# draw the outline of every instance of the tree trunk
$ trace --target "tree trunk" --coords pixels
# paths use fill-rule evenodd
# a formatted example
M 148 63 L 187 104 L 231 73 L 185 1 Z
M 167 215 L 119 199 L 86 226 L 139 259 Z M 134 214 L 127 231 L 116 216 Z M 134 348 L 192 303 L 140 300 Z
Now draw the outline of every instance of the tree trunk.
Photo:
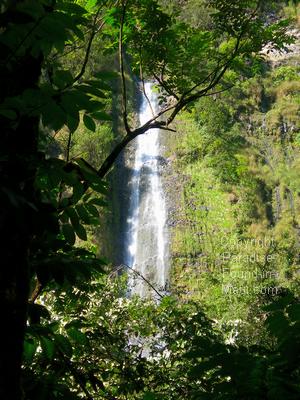
M 36 117 L 18 115 L 18 119 L 12 120 L 0 114 L 1 137 L 0 164 L 1 187 L 0 192 L 0 230 L 1 238 L 0 303 L 2 307 L 1 317 L 2 337 L 2 349 L 0 357 L 0 398 L 7 400 L 13 399 L 18 400 L 23 398 L 21 386 L 21 368 L 23 345 L 26 322 L 26 313 L 29 285 L 29 270 L 28 259 L 30 242 L 35 233 L 35 223 L 38 213 L 38 196 L 34 188 L 34 182 L 37 166 L 38 151 L 37 144 L 39 121 Z M 28 89 L 35 89 L 40 75 L 42 58 L 30 56 L 30 49 L 21 57 L 11 56 L 11 50 L 7 47 L 0 45 L 1 58 L 5 61 L 0 64 L 0 104 L 5 98 L 18 96 Z M 1 13 L 1 33 L 8 29 L 13 29 L 9 25 L 14 12 L 13 7 L 8 9 L 6 13 Z

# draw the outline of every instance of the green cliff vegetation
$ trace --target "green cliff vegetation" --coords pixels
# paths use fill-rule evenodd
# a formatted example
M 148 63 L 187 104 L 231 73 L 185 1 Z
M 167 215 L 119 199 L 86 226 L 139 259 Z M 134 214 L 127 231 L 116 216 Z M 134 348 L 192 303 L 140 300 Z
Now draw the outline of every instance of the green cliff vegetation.
M 219 400 L 298 399 L 300 394 L 299 215 L 299 168 L 300 164 L 299 109 L 299 54 L 296 40 L 299 14 L 298 1 L 210 0 L 173 1 L 139 0 L 4 0 L 0 6 L 0 121 L 2 133 L 0 156 L 1 183 L 0 194 L 1 263 L 0 286 L 1 321 L 4 345 L 0 357 L 0 397 L 6 400 L 100 399 L 117 400 L 155 400 L 204 399 Z M 170 231 L 171 269 L 169 294 L 161 297 L 159 302 L 127 296 L 127 278 L 122 269 L 113 268 L 110 263 L 119 257 L 120 245 L 112 240 L 127 207 L 122 201 L 123 182 L 113 166 L 134 138 L 152 128 L 159 128 L 166 137 L 166 152 L 169 159 L 165 184 L 170 203 Z M 134 116 L 138 104 L 135 81 L 155 80 L 161 111 L 141 127 Z M 288 46 L 294 46 L 292 55 L 279 53 Z M 266 47 L 277 51 L 266 55 Z
M 171 139 L 170 157 L 176 173 L 184 176 L 181 186 L 180 205 L 174 210 L 172 218 L 176 221 L 171 228 L 172 244 L 172 287 L 181 298 L 194 299 L 204 306 L 210 316 L 220 323 L 240 324 L 241 342 L 257 340 L 252 328 L 261 322 L 261 309 L 275 297 L 282 296 L 290 290 L 299 296 L 299 173 L 299 90 L 299 56 L 286 54 L 285 59 L 274 66 L 267 58 L 261 61 L 258 70 L 244 76 L 244 80 L 227 93 L 199 100 L 190 114 L 184 114 L 179 118 L 176 137 Z

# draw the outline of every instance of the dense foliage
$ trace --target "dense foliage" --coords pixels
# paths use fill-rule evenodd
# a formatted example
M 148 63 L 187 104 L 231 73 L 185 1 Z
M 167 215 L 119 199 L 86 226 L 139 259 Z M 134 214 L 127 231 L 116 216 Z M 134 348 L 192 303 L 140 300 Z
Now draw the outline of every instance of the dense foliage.
M 204 176 L 218 176 L 216 202 L 225 196 L 224 184 L 259 197 L 259 177 L 253 178 L 253 168 L 272 168 L 264 173 L 265 192 L 277 193 L 275 188 L 284 187 L 279 212 L 285 212 L 287 200 L 298 196 L 297 178 L 286 165 L 289 152 L 280 149 L 287 146 L 276 129 L 285 125 L 291 151 L 297 149 L 296 119 L 297 101 L 287 117 L 286 105 L 295 90 L 291 82 L 298 82 L 297 68 L 283 67 L 267 74 L 257 54 L 266 43 L 279 49 L 293 41 L 286 33 L 289 21 L 278 18 L 270 22 L 268 16 L 273 2 L 210 0 L 183 2 L 136 1 L 6 0 L 0 6 L 0 121 L 3 133 L 1 141 L 1 286 L 0 295 L 4 342 L 9 351 L 1 353 L 0 396 L 6 399 L 180 399 L 261 399 L 298 398 L 299 306 L 293 284 L 287 286 L 283 296 L 267 302 L 261 301 L 253 311 L 266 340 L 249 340 L 252 331 L 245 332 L 246 341 L 241 344 L 227 341 L 228 319 L 220 321 L 220 314 L 228 304 L 218 297 L 206 316 L 203 309 L 207 302 L 196 299 L 182 301 L 175 291 L 159 303 L 126 297 L 126 276 L 115 275 L 98 252 L 92 238 L 99 223 L 99 210 L 107 207 L 108 186 L 104 179 L 119 154 L 132 139 L 149 128 L 174 129 L 169 126 L 182 109 L 192 111 L 192 117 L 184 117 L 196 130 L 190 134 L 182 133 L 182 173 L 193 175 L 185 189 L 189 204 L 205 206 L 203 199 Z M 162 114 L 140 128 L 134 124 L 132 72 L 141 79 L 155 79 L 160 95 Z M 278 242 L 282 246 L 278 251 L 286 269 L 297 266 L 296 244 L 292 247 L 287 226 Z M 243 216 L 234 222 L 234 235 L 244 235 L 255 212 L 249 201 L 244 201 Z M 263 137 L 269 139 L 277 156 L 269 162 L 264 153 Z M 193 213 L 191 218 L 198 227 L 207 222 L 207 233 L 216 222 Z M 261 80 L 275 80 L 276 87 L 268 94 L 261 90 Z M 260 98 L 260 110 L 255 110 L 257 102 L 252 100 L 251 91 L 254 86 L 264 93 Z M 217 257 L 211 241 L 208 267 L 214 270 Z M 199 256 L 200 252 L 187 230 L 187 247 Z M 232 219 L 241 213 L 238 208 L 233 215 L 228 211 L 221 224 L 232 225 Z M 229 90 L 238 81 L 235 91 L 214 103 L 211 98 Z M 250 144 L 254 142 L 259 154 L 251 165 Z M 209 285 L 206 300 L 214 293 L 214 285 Z M 236 301 L 243 310 L 238 318 L 245 315 L 244 301 Z M 263 126 L 261 136 L 254 133 L 258 126 Z M 252 124 L 249 133 L 245 127 L 250 118 Z M 237 108 L 232 99 L 237 97 L 241 100 Z M 203 10 L 196 19 L 193 9 Z M 256 310 L 265 306 L 262 317 Z M 264 114 L 267 122 L 264 126 L 260 114 Z M 272 233 L 279 225 L 272 222 Z M 247 306 L 254 300 L 246 297 Z

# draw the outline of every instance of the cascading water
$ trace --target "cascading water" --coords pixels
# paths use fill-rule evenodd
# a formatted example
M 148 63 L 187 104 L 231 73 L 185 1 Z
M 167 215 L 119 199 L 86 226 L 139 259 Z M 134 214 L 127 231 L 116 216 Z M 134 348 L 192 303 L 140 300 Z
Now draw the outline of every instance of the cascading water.
M 162 291 L 166 289 L 168 273 L 168 254 L 166 220 L 166 209 L 160 174 L 161 164 L 159 137 L 159 129 L 153 129 L 135 139 L 135 160 L 130 185 L 130 204 L 127 224 L 125 258 L 125 263 L 137 273 L 129 273 L 129 283 L 128 288 L 131 294 L 136 294 L 142 297 L 151 296 L 155 298 L 155 294 L 145 280 L 149 281 L 156 289 Z M 157 95 L 152 91 L 151 83 L 145 83 L 145 89 L 148 99 L 144 96 L 139 116 L 141 126 L 153 117 L 152 110 L 157 111 Z

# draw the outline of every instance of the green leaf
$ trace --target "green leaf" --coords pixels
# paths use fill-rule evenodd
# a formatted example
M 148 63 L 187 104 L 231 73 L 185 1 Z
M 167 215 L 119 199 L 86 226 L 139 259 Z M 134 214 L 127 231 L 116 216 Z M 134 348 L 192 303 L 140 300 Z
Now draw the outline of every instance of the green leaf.
M 89 225 L 94 226 L 99 226 L 99 215 L 98 213 L 98 217 L 92 217 L 91 215 Z
M 74 327 L 70 327 L 72 328 L 67 329 L 67 333 L 70 338 L 71 339 L 75 342 L 83 345 L 87 344 L 88 341 L 86 335 L 79 330 Z
M 57 70 L 59 71 L 55 71 L 53 79 L 54 83 L 59 89 L 63 89 L 64 88 L 68 85 L 72 83 L 74 79 L 70 71 L 66 70 Z
M 292 294 L 288 293 L 288 294 L 275 301 L 268 305 L 263 307 L 264 310 L 267 311 L 277 311 L 285 309 L 288 305 L 294 301 L 294 298 Z
M 65 211 L 69 217 L 72 225 L 75 230 L 78 228 L 79 224 L 79 218 L 77 213 L 74 207 L 68 207 Z
M 72 186 L 73 186 L 79 183 L 79 177 L 76 170 L 75 172 L 74 168 L 73 170 L 67 171 L 61 171 L 61 175 L 63 179 L 63 180 L 67 185 Z
M 37 349 L 37 342 L 33 339 L 29 338 L 24 340 L 23 355 L 26 362 L 30 363 L 32 362 Z
M 86 127 L 88 129 L 94 132 L 96 131 L 96 125 L 94 121 L 91 117 L 86 114 L 84 114 L 83 119 L 84 124 Z
M 69 216 L 68 215 L 65 211 L 61 213 L 59 217 L 60 221 L 63 223 L 67 223 L 69 219 Z M 61 205 L 63 208 L 62 202 Z
M 117 72 L 111 71 L 100 71 L 94 74 L 97 78 L 109 79 L 107 80 L 118 78 L 119 74 Z
M 157 399 L 156 395 L 150 392 L 146 392 L 143 397 L 143 400 L 157 400 Z
M 96 170 L 95 170 L 90 166 L 82 159 L 75 159 L 76 162 L 79 166 L 84 177 L 88 182 L 93 189 L 103 194 L 107 194 L 107 190 L 106 190 L 104 181 L 100 178 Z
M 90 181 L 90 187 L 95 191 L 100 194 L 108 195 L 106 194 L 108 194 L 107 190 L 101 182 Z
M 73 352 L 72 346 L 68 338 L 60 334 L 56 334 L 55 337 L 55 343 L 62 353 L 68 357 L 71 357 Z
M 292 321 L 295 322 L 300 321 L 300 304 L 292 304 L 287 308 L 287 312 Z
M 88 0 L 86 4 L 86 8 L 89 12 L 90 11 L 95 7 L 98 2 L 98 0 Z
M 91 215 L 97 218 L 99 218 L 99 214 L 98 210 L 94 205 L 90 204 L 86 204 L 86 208 Z
M 16 10 L 17 10 L 22 13 L 32 16 L 34 19 L 38 19 L 42 15 L 44 14 L 44 10 L 42 6 L 42 5 L 37 2 L 35 2 L 31 4 L 29 2 L 25 2 L 25 3 L 16 4 Z
M 82 225 L 78 224 L 80 225 L 76 226 L 75 231 L 77 235 L 81 240 L 85 241 L 87 240 L 87 236 L 85 228 Z
M 69 224 L 63 224 L 62 227 L 62 232 L 65 238 L 68 242 L 69 244 L 74 245 L 75 241 L 75 235 L 73 227 Z
M 100 111 L 98 111 L 91 114 L 91 115 L 94 119 L 102 121 L 111 121 L 112 119 L 112 117 L 108 114 L 104 112 Z
M 276 311 L 268 317 L 266 321 L 269 331 L 273 334 L 279 338 L 285 335 L 289 328 L 289 324 L 287 319 L 285 315 L 281 312 L 280 311 Z
M 94 79 L 96 80 L 87 80 L 86 83 L 99 89 L 110 91 L 111 89 L 111 88 L 107 83 L 100 81 L 102 80 L 98 80 Z
M 60 96 L 60 104 L 66 114 L 66 122 L 65 122 L 69 129 L 71 133 L 75 132 L 80 122 L 80 116 L 79 112 L 81 108 L 81 107 L 78 106 L 76 99 L 76 95 L 74 95 L 74 90 L 69 90 L 65 92 Z
M 72 99 L 71 107 L 74 108 L 75 105 L 77 109 L 78 110 L 89 110 L 90 108 L 91 101 L 91 97 L 89 96 L 85 93 L 81 91 L 76 88 L 71 88 L 64 96 L 64 107 L 67 107 L 65 100 L 67 98 Z
M 49 360 L 52 360 L 55 352 L 55 345 L 53 341 L 46 337 L 45 336 L 41 336 L 40 338 L 40 342 L 43 353 Z
M 65 122 L 71 133 L 74 133 L 78 127 L 80 122 L 79 112 L 77 112 L 70 115 L 69 113 L 67 116 L 66 122 Z
M 84 205 L 82 204 L 78 204 L 80 205 L 76 205 L 76 210 L 80 218 L 84 223 L 89 224 L 90 222 L 90 218 L 89 214 L 86 209 Z
M 56 103 L 52 100 L 48 99 L 46 99 L 41 111 L 43 125 L 48 127 L 51 128 L 56 131 L 62 128 L 66 121 L 66 115 L 63 109 Z
M 100 102 L 97 100 L 94 99 L 89 101 L 89 105 L 87 109 L 90 115 L 93 113 L 97 112 L 105 107 L 105 104 Z
M 57 3 L 56 4 L 56 8 L 60 10 L 65 11 L 69 14 L 77 15 L 81 15 L 79 16 L 86 14 L 86 9 L 79 5 L 75 3 L 67 2 L 69 3 L 59 2 Z
M 98 198 L 94 198 L 90 200 L 89 199 L 88 204 L 92 204 L 102 207 L 107 207 L 108 205 L 108 204 L 105 200 Z
M 97 97 L 106 99 L 108 97 L 102 91 L 95 87 L 90 85 L 78 85 L 77 88 L 85 93 L 90 94 Z
M 78 182 L 73 187 L 73 202 L 76 203 L 79 201 L 84 193 L 84 187 L 82 183 Z
M 36 323 L 39 323 L 41 317 L 49 320 L 51 317 L 51 316 L 48 310 L 45 306 L 39 304 L 33 303 L 29 303 L 28 306 L 28 313 L 29 319 Z
M 2 115 L 11 120 L 13 120 L 17 118 L 17 115 L 15 111 L 8 109 L 1 109 L 0 111 L 0 115 Z

